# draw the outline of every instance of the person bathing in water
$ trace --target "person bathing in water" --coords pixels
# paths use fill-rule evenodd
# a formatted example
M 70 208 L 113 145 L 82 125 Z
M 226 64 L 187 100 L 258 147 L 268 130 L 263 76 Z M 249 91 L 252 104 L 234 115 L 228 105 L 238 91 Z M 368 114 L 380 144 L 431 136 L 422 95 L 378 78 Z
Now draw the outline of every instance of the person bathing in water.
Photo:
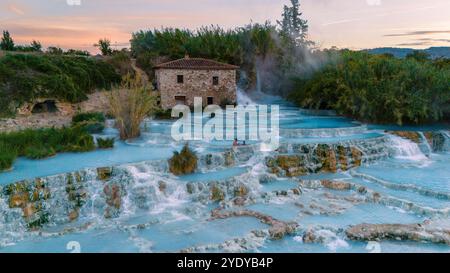
M 237 138 L 236 137 L 233 143 L 233 145 L 234 147 L 239 146 L 246 146 L 246 141 L 242 141 L 244 142 L 241 144 L 239 143 Z

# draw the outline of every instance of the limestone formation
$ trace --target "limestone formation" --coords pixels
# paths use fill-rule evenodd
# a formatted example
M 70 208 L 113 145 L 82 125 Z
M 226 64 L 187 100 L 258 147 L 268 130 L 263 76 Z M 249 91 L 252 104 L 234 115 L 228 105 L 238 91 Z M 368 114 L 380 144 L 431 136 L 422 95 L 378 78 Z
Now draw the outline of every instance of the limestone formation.
M 429 224 L 425 223 L 423 224 L 412 224 L 408 225 L 402 224 L 362 224 L 351 227 L 346 230 L 347 237 L 352 240 L 361 241 L 376 241 L 387 240 L 410 241 L 427 242 L 450 245 L 450 229 L 446 228 L 436 228 Z
M 321 183 L 324 188 L 328 188 L 329 189 L 343 191 L 352 189 L 351 188 L 351 184 L 349 183 L 338 181 L 323 180 Z
M 211 215 L 212 219 L 225 219 L 233 217 L 252 217 L 256 218 L 265 224 L 266 224 L 272 227 L 269 230 L 270 237 L 274 240 L 279 240 L 283 238 L 287 235 L 291 235 L 297 230 L 298 224 L 294 222 L 286 222 L 278 220 L 272 217 L 255 211 L 247 210 L 242 210 L 224 211 L 220 209 L 215 209 L 217 210 L 213 210 Z

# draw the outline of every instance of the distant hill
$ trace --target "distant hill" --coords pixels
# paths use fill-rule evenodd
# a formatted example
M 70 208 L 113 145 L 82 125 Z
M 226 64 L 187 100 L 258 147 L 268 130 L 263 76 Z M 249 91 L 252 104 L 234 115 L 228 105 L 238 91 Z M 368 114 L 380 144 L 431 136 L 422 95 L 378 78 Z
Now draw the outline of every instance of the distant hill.
M 399 58 L 403 58 L 405 57 L 410 53 L 418 49 L 406 48 L 396 48 L 386 47 L 384 48 L 378 48 L 366 50 L 370 53 L 373 54 L 384 54 L 389 53 Z M 450 47 L 430 47 L 430 48 L 422 50 L 418 50 L 420 51 L 424 51 L 430 54 L 433 59 L 444 57 L 446 58 L 450 58 Z

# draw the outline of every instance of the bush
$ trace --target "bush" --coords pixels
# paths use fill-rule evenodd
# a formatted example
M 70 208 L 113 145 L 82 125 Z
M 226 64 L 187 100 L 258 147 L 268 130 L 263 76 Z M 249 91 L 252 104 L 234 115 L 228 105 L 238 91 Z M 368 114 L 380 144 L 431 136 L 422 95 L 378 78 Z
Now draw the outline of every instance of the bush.
M 169 110 L 157 109 L 159 110 L 155 111 L 154 116 L 155 119 L 172 119 L 171 112 L 173 111 Z
M 123 140 L 135 138 L 140 136 L 140 126 L 145 117 L 151 115 L 156 108 L 156 98 L 142 83 L 141 79 L 137 75 L 134 79 L 128 74 L 123 80 L 122 86 L 112 92 L 109 102 L 110 102 L 110 110 L 112 114 L 116 119 L 116 123 L 120 133 L 120 138 Z
M 110 149 L 114 147 L 115 139 L 113 138 L 97 138 L 97 142 L 98 148 L 103 149 Z
M 0 142 L 0 171 L 5 170 L 11 169 L 15 160 L 17 156 L 17 152 L 13 149 L 4 143 L 2 142 Z
M 84 121 L 88 121 L 105 122 L 106 120 L 105 116 L 103 113 L 99 112 L 93 112 L 89 113 L 81 113 L 76 115 L 72 118 L 72 122 L 75 123 L 83 122 Z
M 82 128 L 91 134 L 98 134 L 102 133 L 105 127 L 104 123 L 101 123 L 93 121 L 84 121 L 86 122 L 81 122 L 76 124 L 75 126 L 78 126 Z
M 193 173 L 197 169 L 198 159 L 196 154 L 190 149 L 188 144 L 186 144 L 181 151 L 182 152 L 175 151 L 173 156 L 169 161 L 169 166 L 170 172 L 171 172 L 176 175 L 180 175 L 189 174 Z
M 81 127 L 91 134 L 97 134 L 101 133 L 104 129 L 105 128 L 105 124 L 104 124 L 106 119 L 104 114 L 99 112 L 95 112 L 91 113 L 83 113 L 75 115 L 72 119 L 72 125 Z
M 51 147 L 37 146 L 30 146 L 25 149 L 25 155 L 27 158 L 34 159 L 41 159 L 51 157 L 56 155 L 55 149 Z
M 125 75 L 129 74 L 134 75 L 134 68 L 133 70 L 130 54 L 126 52 L 118 51 L 119 52 L 114 52 L 112 56 L 107 58 L 106 62 L 112 65 L 117 73 L 121 75 Z

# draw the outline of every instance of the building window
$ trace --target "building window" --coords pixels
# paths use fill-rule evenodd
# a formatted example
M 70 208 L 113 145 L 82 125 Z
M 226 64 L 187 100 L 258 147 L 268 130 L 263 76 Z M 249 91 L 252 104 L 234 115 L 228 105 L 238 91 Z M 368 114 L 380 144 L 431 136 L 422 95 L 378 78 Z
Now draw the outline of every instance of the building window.
M 182 75 L 177 75 L 177 83 L 179 84 L 183 84 L 184 82 L 184 76 Z
M 186 96 L 175 96 L 176 105 L 186 105 Z
M 218 76 L 214 76 L 213 79 L 213 85 L 219 85 L 219 77 Z

